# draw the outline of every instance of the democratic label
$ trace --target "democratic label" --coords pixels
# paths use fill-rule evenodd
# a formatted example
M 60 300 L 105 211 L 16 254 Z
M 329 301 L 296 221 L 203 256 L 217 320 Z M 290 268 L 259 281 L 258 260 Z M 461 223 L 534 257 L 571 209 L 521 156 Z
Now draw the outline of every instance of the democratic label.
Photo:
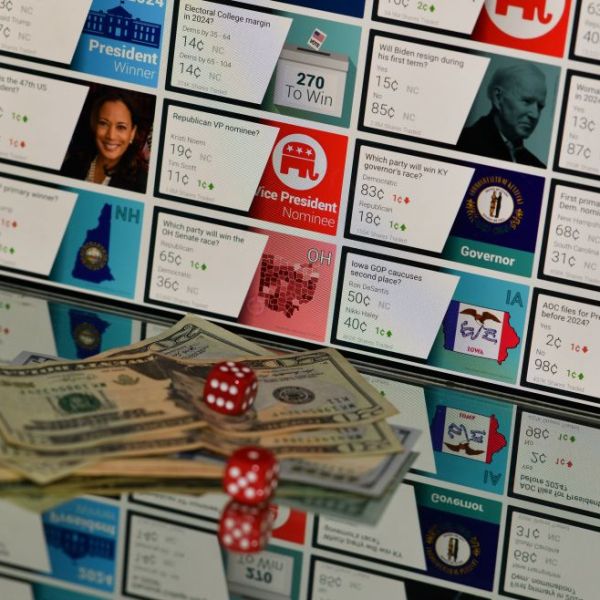
M 256 190 L 272 150 L 278 131 L 276 127 L 182 107 L 171 105 L 167 109 L 159 189 L 160 193 L 179 198 L 208 204 L 217 208 L 224 207 L 246 211 L 250 208 Z
M 357 555 L 364 559 L 379 562 L 383 561 L 424 571 L 426 567 L 425 557 L 419 525 L 419 517 L 414 489 L 412 485 L 401 484 L 397 489 L 376 526 L 367 526 L 356 523 L 345 522 L 323 516 L 319 517 L 319 521 L 316 540 L 321 547 Z
M 149 299 L 233 317 L 238 316 L 267 242 L 268 236 L 219 224 L 168 214 L 160 212 L 156 220 L 155 242 L 149 288 Z
M 337 327 L 337 337 L 340 342 L 348 342 L 359 345 L 418 358 L 427 358 L 460 277 L 405 264 L 348 252 L 342 282 Z
M 124 594 L 156 600 L 170 600 L 177 598 L 184 600 L 228 600 L 229 596 L 223 568 L 219 544 L 214 534 L 182 525 L 135 513 L 130 516 L 126 571 L 124 579 Z
M 456 144 L 473 103 L 490 60 L 486 57 L 427 45 L 421 43 L 374 34 L 372 40 L 372 54 L 367 87 L 363 103 L 363 125 L 368 128 L 449 144 Z M 457 80 L 461 80 L 461 85 L 456 85 Z
M 75 193 L 60 190 L 0 177 L 0 266 L 22 270 L 39 275 L 48 276 L 50 272 L 77 198 Z M 35 247 L 43 248 L 43 252 L 30 252 Z
M 600 515 L 600 482 L 593 474 L 597 460 L 596 448 L 600 435 L 599 429 L 574 422 L 523 411 L 521 415 L 521 421 L 514 475 L 513 492 L 523 496 L 530 500 L 535 498 L 548 502 Z
M 596 78 L 572 75 L 570 81 L 567 97 L 567 104 L 563 126 L 562 142 L 559 152 L 559 167 L 571 171 L 600 177 L 600 77 Z
M 0 51 L 33 58 L 68 64 L 70 63 L 93 0 L 61 0 L 60 11 L 54 5 L 46 0 L 4 0 L 0 5 Z
M 257 554 L 238 554 L 230 553 L 226 573 L 230 592 L 245 597 L 271 597 L 292 598 L 292 591 L 294 560 L 293 556 L 271 551 L 263 551 Z
M 360 149 L 355 182 L 350 230 L 352 234 L 375 240 L 441 253 L 447 240 L 449 233 L 475 169 L 363 145 Z
M 376 5 L 377 16 L 383 18 L 415 25 L 465 34 L 471 34 L 483 7 L 484 0 L 440 0 L 434 1 L 408 0 L 377 0 Z
M 597 558 L 600 552 L 600 536 L 598 531 L 542 516 L 515 510 L 512 514 L 504 574 L 503 591 L 534 600 L 545 600 L 550 597 L 577 600 L 592 600 L 596 598 L 600 579 Z
M 66 82 L 21 72 L 10 69 L 0 68 L 0 119 L 2 123 L 2 135 L 0 139 L 0 160 L 8 160 L 51 169 L 59 169 L 63 162 L 68 146 L 88 92 L 88 86 Z
M 330 563 L 320 560 L 316 560 L 314 566 L 314 573 L 312 579 L 312 590 L 311 599 L 316 600 L 363 600 L 368 597 L 375 598 L 394 598 L 394 600 L 407 600 L 406 590 L 404 582 L 377 574 L 370 571 L 365 571 Z
M 562 298 L 544 293 L 540 293 L 537 298 L 534 320 L 533 332 L 530 341 L 530 351 L 526 377 L 526 382 L 552 388 L 565 393 L 584 395 L 597 399 L 600 395 L 600 372 L 597 367 L 597 355 L 600 350 L 600 307 L 580 301 Z
M 171 85 L 188 90 L 258 104 L 262 102 L 264 96 L 292 22 L 291 18 L 210 1 L 196 0 L 178 1 L 177 23 L 171 68 Z
M 570 283 L 575 282 L 589 286 L 600 287 L 600 190 L 596 191 L 561 184 L 557 184 L 554 189 L 551 218 L 548 230 L 546 252 L 543 265 L 544 274 Z
M 583 58 L 592 61 L 600 61 L 600 5 L 598 0 L 580 0 L 579 18 L 577 26 L 574 47 L 574 53 L 576 57 Z

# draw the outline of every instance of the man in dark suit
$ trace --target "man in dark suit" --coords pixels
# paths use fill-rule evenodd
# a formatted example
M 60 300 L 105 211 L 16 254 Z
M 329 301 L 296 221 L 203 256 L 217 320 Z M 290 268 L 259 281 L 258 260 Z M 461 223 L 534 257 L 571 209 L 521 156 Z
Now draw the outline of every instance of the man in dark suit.
M 545 76 L 539 68 L 529 63 L 525 63 L 498 69 L 493 75 L 487 89 L 492 108 L 490 112 L 476 121 L 473 125 L 464 128 L 457 143 L 457 148 L 461 151 L 538 167 L 545 167 L 544 163 L 524 147 L 524 142 L 535 130 L 545 104 L 546 96 L 546 85 Z

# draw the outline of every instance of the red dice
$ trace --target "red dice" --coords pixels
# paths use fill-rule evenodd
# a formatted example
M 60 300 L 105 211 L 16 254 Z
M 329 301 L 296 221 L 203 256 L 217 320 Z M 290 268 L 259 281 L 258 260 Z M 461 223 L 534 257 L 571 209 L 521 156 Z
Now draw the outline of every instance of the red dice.
M 273 453 L 265 448 L 250 446 L 234 451 L 227 463 L 223 481 L 225 491 L 235 500 L 239 502 L 254 505 L 264 502 L 271 496 L 277 485 L 278 479 L 279 466 Z
M 247 553 L 262 551 L 268 544 L 274 521 L 274 513 L 270 509 L 268 503 L 257 506 L 250 506 L 232 500 L 224 507 L 219 524 L 218 537 L 221 544 L 229 551 Z
M 203 398 L 205 403 L 216 412 L 229 415 L 238 415 L 242 414 L 251 407 L 256 397 L 258 385 L 257 378 L 253 370 L 241 363 L 230 361 L 216 363 L 208 375 L 205 384 Z

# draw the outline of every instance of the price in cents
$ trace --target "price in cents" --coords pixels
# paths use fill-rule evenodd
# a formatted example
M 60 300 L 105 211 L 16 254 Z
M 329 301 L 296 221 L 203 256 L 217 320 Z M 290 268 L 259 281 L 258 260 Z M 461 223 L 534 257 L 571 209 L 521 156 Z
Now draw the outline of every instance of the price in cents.
M 179 65 L 181 74 L 186 74 L 191 76 L 197 79 L 202 76 L 202 69 L 198 66 L 196 66 L 190 63 L 180 62 Z
M 385 192 L 382 188 L 374 185 L 362 184 L 360 190 L 361 195 L 366 196 L 372 198 L 377 198 L 382 201 L 385 196 Z
M 550 361 L 537 358 L 539 359 L 535 359 L 534 364 L 535 370 L 542 371 L 543 373 L 547 373 L 555 376 L 558 372 L 558 365 Z
M 185 158 L 190 160 L 192 156 L 192 149 L 189 147 L 182 144 L 176 144 L 172 143 L 174 144 L 170 144 L 170 148 L 171 154 L 180 158 Z
M 166 251 L 164 250 L 159 253 L 159 258 L 160 262 L 163 262 L 169 264 L 173 264 L 179 267 L 182 263 L 182 256 L 172 251 Z
M 180 288 L 180 282 L 170 277 L 166 277 L 162 275 L 158 275 L 156 282 L 156 287 L 177 292 Z
M 563 237 L 568 239 L 572 239 L 576 241 L 580 239 L 580 230 L 572 227 L 568 225 L 564 225 L 558 224 L 555 229 L 555 234 L 559 237 Z
M 387 90 L 396 91 L 399 89 L 399 81 L 388 76 L 383 76 L 377 75 L 375 79 L 376 79 L 376 86 Z
M 173 170 L 169 169 L 167 172 L 168 180 L 169 182 L 180 183 L 185 186 L 189 184 L 190 178 L 189 180 L 189 175 L 178 170 Z
M 535 564 L 537 561 L 537 554 L 534 552 L 530 552 L 525 550 L 515 549 L 513 554 L 514 560 L 518 562 Z
M 372 102 L 370 109 L 372 114 L 392 119 L 395 117 L 396 112 L 394 107 L 388 104 L 384 103 L 376 102 Z
M 550 436 L 550 431 L 546 428 L 529 426 L 526 428 L 525 435 L 526 437 L 536 439 L 542 439 L 547 440 Z

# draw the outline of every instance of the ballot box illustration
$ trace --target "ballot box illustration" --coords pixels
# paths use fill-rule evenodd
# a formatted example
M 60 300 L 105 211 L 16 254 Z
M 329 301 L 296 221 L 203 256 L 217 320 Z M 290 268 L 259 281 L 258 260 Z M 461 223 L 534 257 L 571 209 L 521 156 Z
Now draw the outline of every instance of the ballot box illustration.
M 341 117 L 343 110 L 345 86 L 349 67 L 349 59 L 347 55 L 325 52 L 289 45 L 285 45 L 280 55 L 276 68 L 274 101 L 276 105 L 300 109 L 336 117 Z

